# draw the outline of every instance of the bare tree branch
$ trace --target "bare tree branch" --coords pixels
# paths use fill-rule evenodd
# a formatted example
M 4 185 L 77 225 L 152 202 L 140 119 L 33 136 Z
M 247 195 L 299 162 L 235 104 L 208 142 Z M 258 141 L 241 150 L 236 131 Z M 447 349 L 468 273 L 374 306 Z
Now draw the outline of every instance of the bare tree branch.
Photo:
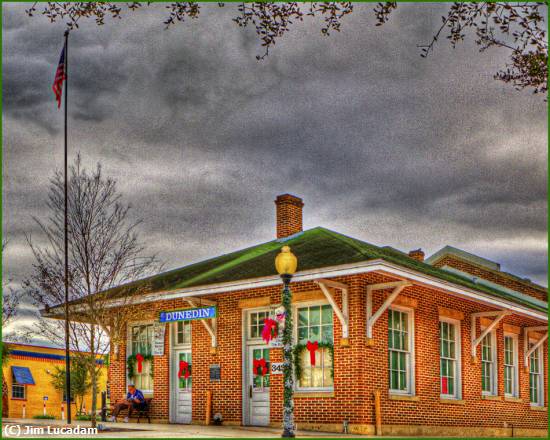
M 130 221 L 131 207 L 122 202 L 116 188 L 116 181 L 103 175 L 100 164 L 91 174 L 84 168 L 79 154 L 70 170 L 68 201 L 69 278 L 69 299 L 71 303 L 79 303 L 70 307 L 70 346 L 89 368 L 93 391 L 92 410 L 94 425 L 97 393 L 97 374 L 101 366 L 95 360 L 108 353 L 110 343 L 119 344 L 125 332 L 125 328 L 135 296 L 146 292 L 146 286 L 140 290 L 121 289 L 117 296 L 118 308 L 112 308 L 108 296 L 102 293 L 111 288 L 161 271 L 161 265 L 156 256 L 143 256 L 145 250 L 139 239 L 137 227 L 141 221 Z M 53 306 L 61 305 L 65 302 L 64 283 L 64 177 L 59 172 L 51 179 L 47 204 L 50 213 L 46 220 L 34 219 L 47 242 L 46 246 L 38 246 L 28 237 L 28 242 L 35 259 L 32 276 L 25 282 L 26 290 L 37 307 L 48 310 Z M 59 345 L 64 345 L 64 321 L 42 318 L 32 331 Z

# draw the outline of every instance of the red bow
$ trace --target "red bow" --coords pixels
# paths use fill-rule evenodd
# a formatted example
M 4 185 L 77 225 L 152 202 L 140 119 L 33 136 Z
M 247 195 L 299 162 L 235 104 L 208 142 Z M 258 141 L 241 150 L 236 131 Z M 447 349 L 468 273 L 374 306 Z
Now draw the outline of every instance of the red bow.
M 144 357 L 139 352 L 136 356 L 137 366 L 138 373 L 142 373 L 142 362 L 144 361 Z
M 267 368 L 266 360 L 263 358 L 259 359 L 254 359 L 253 362 L 253 371 L 255 375 L 263 375 L 267 374 L 268 369 Z M 261 372 L 260 370 L 261 367 Z
M 264 326 L 262 330 L 262 338 L 267 344 L 271 340 L 276 338 L 278 334 L 278 325 L 276 321 L 270 318 L 266 318 L 265 320 L 264 318 Z
M 188 362 L 182 360 L 181 362 L 180 360 L 179 367 L 178 378 L 182 379 L 181 378 L 183 373 L 183 375 L 184 379 L 188 379 L 190 377 L 189 364 Z
M 318 341 L 313 342 L 309 341 L 308 341 L 306 345 L 307 350 L 310 352 L 310 363 L 311 367 L 316 365 L 315 357 L 315 353 L 318 349 Z
M 447 377 L 442 377 L 442 394 L 448 394 L 448 382 Z

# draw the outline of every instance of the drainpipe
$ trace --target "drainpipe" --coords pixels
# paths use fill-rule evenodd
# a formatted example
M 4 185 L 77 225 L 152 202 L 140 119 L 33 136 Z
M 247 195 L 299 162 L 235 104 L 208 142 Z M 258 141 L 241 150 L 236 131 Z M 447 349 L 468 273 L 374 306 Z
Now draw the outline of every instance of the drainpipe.
M 205 425 L 210 425 L 211 418 L 212 400 L 212 391 L 207 389 L 206 394 L 206 410 Z
M 377 436 L 381 436 L 382 434 L 382 420 L 381 409 L 380 394 L 381 394 L 380 390 L 375 390 L 374 393 L 375 418 L 375 432 Z

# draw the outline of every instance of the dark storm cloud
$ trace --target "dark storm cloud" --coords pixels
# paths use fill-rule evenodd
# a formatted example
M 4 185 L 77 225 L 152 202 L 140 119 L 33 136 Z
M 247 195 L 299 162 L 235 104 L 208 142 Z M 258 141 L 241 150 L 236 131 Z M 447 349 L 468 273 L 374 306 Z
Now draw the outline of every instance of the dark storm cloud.
M 471 39 L 453 50 L 443 41 L 428 59 L 421 59 L 416 45 L 429 41 L 447 5 L 400 5 L 388 24 L 376 29 L 370 5 L 355 5 L 355 12 L 342 23 L 342 32 L 322 38 L 319 21 L 298 22 L 261 63 L 254 58 L 262 51 L 253 29 L 239 29 L 230 19 L 237 13 L 233 4 L 225 7 L 205 6 L 200 17 L 164 30 L 162 5 L 155 5 L 99 27 L 87 22 L 70 35 L 70 158 L 79 150 L 89 168 L 101 161 L 106 174 L 116 177 L 125 200 L 133 205 L 134 216 L 144 218 L 140 230 L 148 250 L 165 259 L 169 268 L 274 238 L 274 199 L 277 193 L 290 192 L 305 197 L 305 227 L 321 225 L 380 245 L 390 245 L 406 250 L 422 246 L 429 254 L 448 243 L 503 263 L 509 271 L 546 283 L 546 163 L 546 105 L 541 98 L 493 80 L 493 74 L 507 62 L 507 53 L 495 48 L 480 54 Z M 62 111 L 56 111 L 51 86 L 61 47 L 63 28 L 40 17 L 27 18 L 22 5 L 3 5 L 4 179 L 4 231 L 10 238 L 5 267 L 13 279 L 28 276 L 32 259 L 24 240 L 25 233 L 41 239 L 31 216 L 45 216 L 45 191 L 53 170 L 62 167 Z

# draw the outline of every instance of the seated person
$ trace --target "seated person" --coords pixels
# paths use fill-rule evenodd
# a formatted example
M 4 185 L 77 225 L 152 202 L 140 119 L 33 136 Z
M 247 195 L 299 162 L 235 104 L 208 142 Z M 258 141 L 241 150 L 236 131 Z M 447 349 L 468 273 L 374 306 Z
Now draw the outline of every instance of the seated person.
M 145 399 L 143 393 L 136 388 L 134 384 L 128 384 L 128 392 L 126 398 L 118 401 L 115 405 L 110 420 L 112 422 L 116 422 L 116 418 L 122 409 L 128 409 L 128 415 L 123 419 L 126 424 L 132 415 L 133 410 L 144 410 L 146 407 Z

